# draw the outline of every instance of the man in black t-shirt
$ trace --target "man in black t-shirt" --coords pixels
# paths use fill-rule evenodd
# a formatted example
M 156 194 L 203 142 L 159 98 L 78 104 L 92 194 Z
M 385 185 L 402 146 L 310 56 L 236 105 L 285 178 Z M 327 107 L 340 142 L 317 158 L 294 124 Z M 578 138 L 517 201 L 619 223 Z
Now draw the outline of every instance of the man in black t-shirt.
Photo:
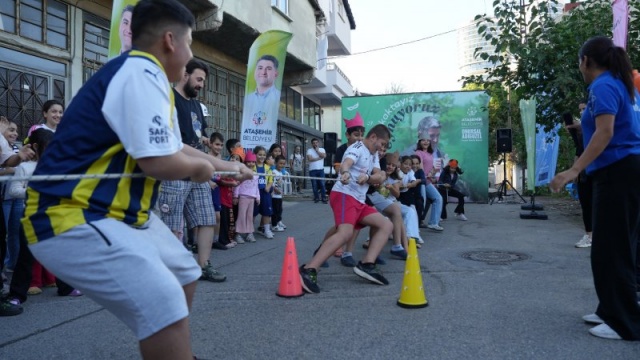
M 163 181 L 157 203 L 162 220 L 180 240 L 183 236 L 183 232 L 185 220 L 188 229 L 194 231 L 198 250 L 198 262 L 202 269 L 202 275 L 200 279 L 215 282 L 221 282 L 226 280 L 226 276 L 220 273 L 212 267 L 209 261 L 214 236 L 215 212 L 208 183 L 197 183 L 187 180 Z M 200 90 L 204 87 L 204 83 L 208 74 L 208 66 L 200 61 L 193 59 L 186 65 L 186 71 L 182 78 L 173 89 L 179 126 L 183 143 L 203 152 L 204 146 L 208 141 L 204 132 L 205 123 L 201 105 L 196 98 Z

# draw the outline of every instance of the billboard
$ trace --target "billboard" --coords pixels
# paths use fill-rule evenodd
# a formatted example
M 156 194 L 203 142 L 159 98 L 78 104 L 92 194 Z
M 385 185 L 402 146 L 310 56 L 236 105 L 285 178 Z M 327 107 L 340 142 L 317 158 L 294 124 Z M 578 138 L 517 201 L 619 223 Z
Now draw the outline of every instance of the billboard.
M 241 143 L 244 148 L 252 149 L 259 145 L 268 148 L 276 142 L 278 117 L 281 94 L 282 76 L 284 72 L 285 61 L 287 53 L 287 47 L 292 37 L 291 33 L 278 30 L 270 30 L 263 33 L 255 40 L 250 49 L 247 67 L 247 75 L 243 108 L 241 135 Z
M 455 92 L 413 93 L 350 97 L 343 97 L 342 102 L 342 118 L 352 119 L 358 111 L 363 117 L 366 129 L 378 124 L 387 125 L 392 133 L 389 152 L 399 151 L 401 155 L 410 155 L 414 153 L 418 139 L 429 138 L 433 144 L 437 144 L 434 153 L 434 167 L 439 169 L 451 159 L 457 159 L 464 172 L 459 181 L 459 190 L 466 192 L 468 201 L 488 203 L 488 129 L 489 121 L 487 108 L 490 97 L 483 91 L 459 91 Z M 343 124 L 342 133 L 346 131 Z

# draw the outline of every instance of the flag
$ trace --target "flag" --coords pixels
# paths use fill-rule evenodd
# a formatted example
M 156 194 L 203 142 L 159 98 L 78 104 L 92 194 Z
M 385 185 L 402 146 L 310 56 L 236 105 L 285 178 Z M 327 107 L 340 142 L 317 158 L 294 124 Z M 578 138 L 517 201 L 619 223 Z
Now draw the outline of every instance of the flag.
M 526 143 L 527 161 L 527 190 L 535 191 L 536 179 L 535 175 L 536 157 L 536 102 L 535 98 L 528 100 L 521 99 L 519 104 L 525 139 Z
M 253 148 L 259 145 L 268 148 L 276 142 L 278 117 L 280 102 L 281 87 L 288 45 L 292 37 L 292 33 L 276 30 L 271 30 L 263 33 L 256 39 L 250 49 L 247 67 L 247 72 L 243 110 L 240 142 L 244 148 Z
M 113 0 L 113 6 L 111 20 L 108 58 L 111 59 L 118 56 L 122 53 L 131 49 L 132 46 L 131 41 L 131 20 L 133 8 L 140 0 Z
M 629 10 L 628 0 L 613 0 L 612 4 L 613 16 L 613 41 L 615 45 L 626 49 L 628 28 Z

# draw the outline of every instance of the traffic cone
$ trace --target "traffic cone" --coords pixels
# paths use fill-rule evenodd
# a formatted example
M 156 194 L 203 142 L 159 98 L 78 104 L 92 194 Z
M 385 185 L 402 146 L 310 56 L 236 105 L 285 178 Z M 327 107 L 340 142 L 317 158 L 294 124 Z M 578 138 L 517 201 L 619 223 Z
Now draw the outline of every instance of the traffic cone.
M 406 308 L 422 308 L 427 306 L 428 302 L 425 295 L 416 244 L 416 240 L 414 238 L 410 238 L 407 258 L 405 266 L 405 272 L 400 296 L 397 302 L 398 306 Z
M 304 295 L 301 282 L 298 265 L 297 254 L 293 237 L 288 237 L 285 249 L 285 253 L 279 287 L 275 295 L 282 297 L 298 297 Z

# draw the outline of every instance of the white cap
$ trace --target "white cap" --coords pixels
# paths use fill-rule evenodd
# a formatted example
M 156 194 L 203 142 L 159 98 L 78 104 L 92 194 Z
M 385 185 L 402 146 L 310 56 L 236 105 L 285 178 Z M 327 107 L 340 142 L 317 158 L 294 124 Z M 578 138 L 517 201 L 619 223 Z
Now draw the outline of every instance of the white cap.
M 206 117 L 210 116 L 210 115 L 206 106 L 202 103 L 200 103 L 204 117 Z

